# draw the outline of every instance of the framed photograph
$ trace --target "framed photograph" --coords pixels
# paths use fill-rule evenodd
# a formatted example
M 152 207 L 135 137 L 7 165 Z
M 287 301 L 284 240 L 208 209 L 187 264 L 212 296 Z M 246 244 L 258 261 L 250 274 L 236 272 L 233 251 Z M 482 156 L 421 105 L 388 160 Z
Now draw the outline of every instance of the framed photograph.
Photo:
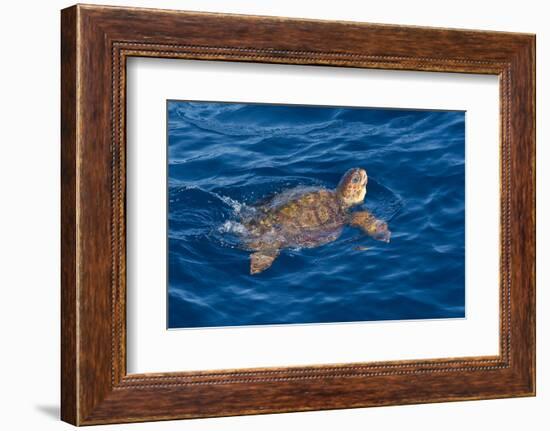
M 528 396 L 535 395 L 535 35 L 523 34 L 81 5 L 62 10 L 62 185 L 62 420 L 83 425 Z

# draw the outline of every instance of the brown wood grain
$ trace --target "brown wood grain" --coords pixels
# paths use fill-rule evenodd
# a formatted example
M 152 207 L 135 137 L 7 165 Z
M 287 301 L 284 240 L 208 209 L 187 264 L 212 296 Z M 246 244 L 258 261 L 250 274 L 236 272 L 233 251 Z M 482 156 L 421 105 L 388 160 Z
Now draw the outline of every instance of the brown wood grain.
M 78 422 L 77 407 L 77 384 L 76 377 L 78 373 L 77 358 L 77 333 L 76 322 L 77 318 L 76 277 L 76 125 L 76 8 L 67 9 L 62 15 L 61 28 L 61 206 L 61 254 L 62 258 L 61 273 L 61 312 L 62 316 L 61 325 L 61 415 L 64 420 L 74 423 Z
M 534 395 L 535 391 L 535 75 L 535 36 L 523 34 L 323 21 L 79 5 L 62 11 L 62 114 L 62 419 L 76 425 L 357 407 Z M 500 76 L 501 134 L 501 220 L 501 225 L 500 354 L 495 357 L 474 357 L 315 366 L 126 375 L 125 158 L 126 59 L 131 56 L 372 68 L 493 74 Z

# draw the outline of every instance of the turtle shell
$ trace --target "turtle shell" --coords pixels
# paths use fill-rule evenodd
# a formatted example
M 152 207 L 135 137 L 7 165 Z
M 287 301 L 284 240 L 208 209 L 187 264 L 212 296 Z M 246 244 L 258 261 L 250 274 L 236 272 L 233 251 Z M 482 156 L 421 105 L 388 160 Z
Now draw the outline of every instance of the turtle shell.
M 335 192 L 325 189 L 293 189 L 274 197 L 256 208 L 255 215 L 243 223 L 249 235 L 247 243 L 252 250 L 269 249 L 279 249 L 285 247 L 315 247 L 333 241 L 338 238 L 346 221 L 346 211 L 341 205 L 338 197 Z

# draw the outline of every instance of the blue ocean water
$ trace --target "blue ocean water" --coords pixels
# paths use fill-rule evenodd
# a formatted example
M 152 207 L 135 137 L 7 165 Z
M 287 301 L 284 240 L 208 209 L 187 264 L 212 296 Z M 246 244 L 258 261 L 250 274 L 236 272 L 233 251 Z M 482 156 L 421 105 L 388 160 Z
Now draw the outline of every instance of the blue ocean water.
M 179 328 L 274 324 L 316 323 L 465 317 L 465 112 L 232 103 L 168 101 L 168 328 Z M 347 226 L 339 240 L 317 248 L 284 250 L 271 267 L 261 274 L 249 275 L 249 252 L 243 249 L 238 237 L 239 217 L 250 205 L 266 196 L 297 186 L 321 186 L 334 189 L 345 170 L 359 166 L 367 170 L 369 180 L 366 199 L 362 206 L 388 222 L 392 235 L 391 243 L 378 242 Z

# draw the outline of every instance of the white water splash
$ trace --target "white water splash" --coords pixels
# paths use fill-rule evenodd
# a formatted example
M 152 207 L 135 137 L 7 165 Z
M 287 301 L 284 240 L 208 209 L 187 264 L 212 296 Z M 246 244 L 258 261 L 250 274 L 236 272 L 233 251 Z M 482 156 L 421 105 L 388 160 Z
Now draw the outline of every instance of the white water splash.
M 230 221 L 228 220 L 223 223 L 218 229 L 220 233 L 229 233 L 245 235 L 247 231 L 246 229 L 242 224 L 235 221 Z
M 214 192 L 210 192 L 211 194 L 215 196 L 226 204 L 232 208 L 235 213 L 236 214 L 240 214 L 243 209 L 246 205 L 239 202 L 238 201 L 226 196 L 218 194 L 219 193 Z
M 237 216 L 245 209 L 248 208 L 247 205 L 240 202 L 227 196 L 222 195 L 213 191 L 208 191 L 201 188 L 197 186 L 192 185 L 190 186 L 186 186 L 182 187 L 182 190 L 198 190 L 203 192 L 214 196 L 219 199 L 227 205 L 231 207 L 231 208 Z

